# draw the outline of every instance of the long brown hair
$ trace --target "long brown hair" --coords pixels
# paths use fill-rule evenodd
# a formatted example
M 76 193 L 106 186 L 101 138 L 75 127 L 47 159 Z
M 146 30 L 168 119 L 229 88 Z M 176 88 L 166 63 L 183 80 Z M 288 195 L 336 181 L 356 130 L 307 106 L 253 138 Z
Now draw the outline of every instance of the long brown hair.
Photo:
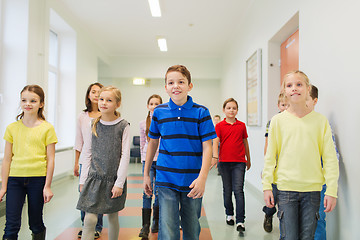
M 86 108 L 82 111 L 87 112 L 91 112 L 93 111 L 91 101 L 89 97 L 90 92 L 92 87 L 95 85 L 101 88 L 104 86 L 100 83 L 92 83 L 94 84 L 90 84 L 86 92 L 85 98 L 85 102 Z
M 20 93 L 20 97 L 21 99 L 21 94 L 26 91 L 32 92 L 38 95 L 40 99 L 40 104 L 43 104 L 43 106 L 39 108 L 38 113 L 38 118 L 44 120 L 45 120 L 45 117 L 43 113 L 44 112 L 45 100 L 45 95 L 43 89 L 38 85 L 26 85 L 22 90 Z M 24 117 L 24 113 L 23 111 L 18 115 L 16 116 L 16 120 L 22 119 Z
M 146 120 L 146 127 L 145 134 L 148 141 L 150 141 L 150 137 L 149 139 L 148 135 L 151 122 L 150 111 L 148 111 L 148 114 Z M 158 94 L 154 94 L 150 96 L 147 101 L 147 105 L 149 105 L 150 101 L 152 98 L 156 98 L 160 100 L 160 104 L 164 103 L 163 102 L 161 96 L 157 95 Z
M 116 102 L 117 103 L 121 104 L 121 93 L 119 89 L 113 86 L 108 86 L 106 87 L 102 87 L 99 93 L 99 95 L 103 92 L 107 91 L 111 91 L 114 94 Z M 101 117 L 100 115 L 99 117 L 94 120 L 92 126 L 92 131 L 96 137 L 98 136 L 96 130 L 96 126 L 99 121 L 100 121 Z M 120 113 L 115 110 L 114 115 L 116 116 L 120 116 Z

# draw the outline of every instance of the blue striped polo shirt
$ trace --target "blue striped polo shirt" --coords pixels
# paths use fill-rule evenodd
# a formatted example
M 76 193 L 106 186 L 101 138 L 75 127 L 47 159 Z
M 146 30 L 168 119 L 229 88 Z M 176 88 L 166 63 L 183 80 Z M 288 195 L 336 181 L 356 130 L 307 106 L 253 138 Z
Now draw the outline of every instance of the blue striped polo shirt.
M 189 185 L 198 177 L 202 164 L 202 152 L 203 154 L 202 142 L 216 138 L 216 134 L 209 111 L 206 107 L 193 102 L 192 98 L 188 96 L 187 102 L 181 106 L 176 105 L 171 99 L 166 103 L 157 106 L 154 111 L 151 123 L 149 134 L 149 138 L 157 139 L 161 137 L 156 169 L 156 185 L 160 187 L 168 187 L 183 192 L 190 192 Z

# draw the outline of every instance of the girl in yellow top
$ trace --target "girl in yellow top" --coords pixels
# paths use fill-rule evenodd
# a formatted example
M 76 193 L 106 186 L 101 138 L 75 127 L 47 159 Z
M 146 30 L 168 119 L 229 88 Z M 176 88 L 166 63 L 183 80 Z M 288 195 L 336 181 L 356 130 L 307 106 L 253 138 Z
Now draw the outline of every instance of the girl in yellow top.
M 306 106 L 306 101 L 309 97 L 310 85 L 308 77 L 302 71 L 294 71 L 286 74 L 282 85 L 282 89 L 290 106 L 283 112 L 278 114 L 272 118 L 269 131 L 269 136 L 262 181 L 264 193 L 264 199 L 267 207 L 274 207 L 274 200 L 271 183 L 277 183 L 278 190 L 278 215 L 280 222 L 280 239 L 313 239 L 316 227 L 320 202 L 320 192 L 324 183 L 328 186 L 323 203 L 327 213 L 331 211 L 336 207 L 337 184 L 339 173 L 337 158 L 330 127 L 326 117 L 313 111 Z M 323 169 L 321 165 L 321 157 L 323 161 Z
M 45 239 L 46 234 L 42 216 L 43 205 L 51 200 L 53 194 L 50 188 L 54 169 L 55 147 L 57 139 L 54 128 L 50 123 L 46 122 L 43 114 L 44 104 L 44 93 L 41 87 L 37 85 L 26 85 L 21 92 L 21 104 L 22 113 L 17 116 L 17 121 L 9 125 L 6 130 L 4 137 L 5 141 L 5 150 L 2 168 L 2 184 L 0 192 L 0 202 L 6 193 L 6 224 L 4 232 L 3 239 L 17 239 L 21 224 L 21 214 L 26 195 L 27 194 L 29 223 L 33 240 L 40 240 Z

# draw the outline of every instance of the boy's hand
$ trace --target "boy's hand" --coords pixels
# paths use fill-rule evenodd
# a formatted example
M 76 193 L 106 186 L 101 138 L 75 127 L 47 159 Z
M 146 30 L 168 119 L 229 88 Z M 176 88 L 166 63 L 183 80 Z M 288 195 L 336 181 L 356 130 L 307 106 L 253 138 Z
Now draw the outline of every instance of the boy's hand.
M 264 199 L 265 203 L 268 208 L 273 208 L 275 206 L 274 203 L 274 199 L 273 195 L 272 190 L 265 190 L 264 193 Z
M 144 181 L 143 183 L 144 187 L 144 191 L 146 195 L 151 196 L 152 196 L 152 190 L 150 176 L 144 176 Z
M 83 186 L 83 184 L 80 184 L 79 187 L 79 191 L 82 192 Z
M 251 163 L 249 159 L 246 163 L 247 170 L 249 170 L 251 167 Z
M 194 199 L 203 197 L 203 196 L 205 189 L 205 185 L 206 181 L 201 180 L 203 179 L 196 178 L 191 184 L 189 187 L 189 188 L 193 188 L 192 189 L 187 196 Z
M 217 167 L 217 160 L 219 159 L 213 158 L 212 157 L 210 169 L 211 169 L 215 166 L 216 169 Z
M 325 195 L 323 205 L 324 203 L 324 208 L 325 208 L 324 212 L 330 212 L 335 208 L 337 201 L 337 199 L 336 198 L 331 196 Z
M 48 203 L 52 198 L 54 194 L 52 192 L 50 187 L 44 187 L 43 192 L 44 203 Z
M 114 199 L 112 198 L 117 198 L 121 196 L 123 192 L 123 188 L 117 187 L 118 186 L 113 186 L 111 193 L 112 191 L 112 197 L 110 198 Z
M 0 202 L 2 202 L 3 198 L 5 195 L 7 190 L 3 188 L 0 190 Z

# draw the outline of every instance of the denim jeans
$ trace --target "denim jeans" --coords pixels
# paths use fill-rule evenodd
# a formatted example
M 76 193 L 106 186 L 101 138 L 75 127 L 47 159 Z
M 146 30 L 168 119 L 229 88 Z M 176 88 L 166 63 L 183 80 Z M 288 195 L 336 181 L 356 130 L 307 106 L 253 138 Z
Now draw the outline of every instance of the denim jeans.
M 271 217 L 276 213 L 277 195 L 278 189 L 277 191 L 277 186 L 276 184 L 272 184 L 272 190 L 274 198 L 274 207 L 272 208 L 270 208 L 266 206 L 263 207 L 263 211 L 266 215 L 267 216 L 271 216 Z
M 201 229 L 200 225 L 199 220 L 201 213 L 202 198 L 194 199 L 187 197 L 188 192 L 179 192 L 175 190 L 169 188 L 163 187 L 157 187 L 160 211 L 159 214 L 159 229 L 158 240 L 180 240 L 180 232 L 179 228 L 180 224 L 180 217 L 183 234 L 183 240 L 198 240 L 200 233 Z
M 313 240 L 316 228 L 319 213 L 320 197 L 320 192 L 305 192 L 283 191 L 278 190 L 278 215 L 280 222 L 280 233 L 281 239 L 286 240 L 298 240 L 296 239 L 305 240 Z
M 326 240 L 326 215 L 324 211 L 325 210 L 324 205 L 324 198 L 326 189 L 326 185 L 324 184 L 321 192 L 321 196 L 319 212 L 319 219 L 317 223 L 317 226 L 315 234 L 314 240 Z
M 103 226 L 103 214 L 98 214 L 97 223 L 95 228 L 95 232 L 96 231 L 102 232 Z M 82 226 L 84 225 L 85 213 L 84 211 L 80 211 L 81 213 L 81 218 Z M 79 164 L 79 179 L 81 175 L 82 164 Z
M 244 182 L 246 163 L 242 162 L 220 162 L 220 171 L 222 179 L 223 185 L 223 195 L 225 211 L 226 215 L 233 216 L 234 214 L 234 209 L 232 199 L 232 192 L 234 192 L 235 199 L 236 203 L 236 223 L 244 223 L 245 217 L 245 210 L 244 187 Z
M 43 209 L 44 203 L 43 194 L 43 190 L 45 183 L 46 177 L 9 177 L 8 179 L 6 201 L 6 223 L 3 238 L 17 239 L 18 235 L 21 225 L 21 219 L 22 211 L 25 200 L 27 194 L 28 209 L 29 227 L 33 234 L 41 233 L 45 230 L 45 226 L 43 222 Z
M 154 206 L 159 206 L 157 193 L 155 184 L 156 170 L 156 161 L 153 161 L 152 166 L 151 164 L 149 175 L 151 180 L 151 184 L 153 191 L 155 194 Z M 152 196 L 149 196 L 144 193 L 146 192 L 143 192 L 143 208 L 151 209 Z M 142 169 L 142 173 L 144 173 L 144 170 L 145 162 L 143 162 Z

